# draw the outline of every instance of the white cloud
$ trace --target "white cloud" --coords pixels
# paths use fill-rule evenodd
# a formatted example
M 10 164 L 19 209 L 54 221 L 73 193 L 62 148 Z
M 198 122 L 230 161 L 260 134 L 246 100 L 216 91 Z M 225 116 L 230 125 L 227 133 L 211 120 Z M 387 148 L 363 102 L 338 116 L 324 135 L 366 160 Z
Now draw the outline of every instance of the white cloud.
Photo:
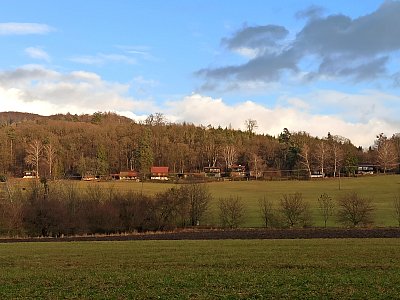
M 50 60 L 50 57 L 47 52 L 45 52 L 42 48 L 38 47 L 29 47 L 25 49 L 25 53 L 31 57 L 32 58 L 46 61 L 47 62 L 51 61 Z
M 376 135 L 382 132 L 389 136 L 399 131 L 400 125 L 397 116 L 399 114 L 397 106 L 390 104 L 399 103 L 400 97 L 390 95 L 374 91 L 367 91 L 357 94 L 349 94 L 332 91 L 317 91 L 311 94 L 278 100 L 279 105 L 271 107 L 250 101 L 245 101 L 234 104 L 229 104 L 223 100 L 196 94 L 184 97 L 176 101 L 171 101 L 157 105 L 151 101 L 135 99 L 129 96 L 131 85 L 104 81 L 97 73 L 82 71 L 62 73 L 36 65 L 28 65 L 13 70 L 0 72 L 0 111 L 22 111 L 47 115 L 59 113 L 92 113 L 98 111 L 111 111 L 141 121 L 150 113 L 161 112 L 165 114 L 168 120 L 176 122 L 192 122 L 196 124 L 226 127 L 230 125 L 236 129 L 244 129 L 244 121 L 250 118 L 258 121 L 258 132 L 277 136 L 285 127 L 292 131 L 305 131 L 314 136 L 326 136 L 328 132 L 334 135 L 341 135 L 348 138 L 357 146 L 367 147 L 373 144 Z M 136 81 L 147 83 L 141 76 L 133 80 L 132 84 Z M 364 111 L 371 111 L 367 118 L 363 118 Z M 331 113 L 331 107 L 339 108 L 335 113 Z M 316 111 L 317 106 L 320 110 Z
M 118 113 L 120 115 L 136 120 L 144 120 L 148 114 L 135 114 L 134 112 L 125 110 L 117 110 L 110 106 L 109 107 L 93 105 L 91 107 L 85 106 L 80 106 L 75 102 L 61 104 L 49 102 L 45 100 L 39 100 L 25 101 L 22 92 L 16 89 L 12 89 L 6 90 L 0 87 L 0 111 L 11 111 L 28 112 L 43 115 L 52 115 L 62 113 L 83 114 L 85 113 L 92 114 L 98 111 L 109 111 Z
M 308 112 L 298 105 L 290 107 L 277 107 L 271 108 L 249 101 L 244 102 L 233 105 L 229 105 L 221 99 L 215 99 L 197 94 L 195 94 L 178 101 L 168 102 L 168 109 L 166 114 L 170 120 L 178 122 L 187 121 L 197 124 L 227 127 L 231 124 L 234 129 L 244 129 L 244 121 L 249 118 L 257 120 L 258 124 L 258 133 L 264 133 L 277 136 L 285 127 L 292 131 L 306 131 L 312 135 L 321 137 L 326 136 L 328 132 L 335 135 L 340 135 L 348 138 L 357 146 L 369 147 L 378 133 L 383 132 L 390 135 L 398 131 L 398 126 L 386 121 L 378 116 L 365 122 L 359 121 L 352 122 L 344 120 L 338 116 L 333 115 L 315 114 Z M 301 104 L 304 101 L 299 99 L 297 104 Z
M 0 23 L 0 35 L 18 35 L 39 34 L 46 34 L 54 30 L 53 28 L 45 24 L 35 23 Z
M 312 107 L 307 102 L 302 99 L 295 97 L 287 99 L 287 103 L 294 108 L 295 108 L 303 110 L 308 110 Z
M 392 94 L 390 94 L 375 90 L 367 90 L 356 93 L 348 93 L 331 90 L 318 90 L 310 94 L 303 96 L 307 101 L 307 103 L 315 109 L 322 109 L 331 111 L 340 116 L 340 118 L 357 122 L 366 123 L 370 120 L 377 119 L 381 119 L 391 123 L 398 122 L 400 111 L 400 106 L 397 104 L 400 103 L 400 97 Z
M 245 57 L 250 59 L 254 59 L 255 57 L 259 56 L 261 51 L 258 49 L 254 49 L 246 47 L 241 47 L 235 50 L 237 53 Z
M 129 85 L 104 81 L 101 77 L 94 73 L 82 71 L 77 71 L 65 74 L 35 65 L 31 65 L 18 68 L 10 71 L 0 72 L 0 111 L 15 111 L 34 112 L 44 115 L 48 115 L 58 113 L 92 113 L 96 111 L 111 111 L 132 117 L 139 117 L 150 112 L 156 111 L 152 102 L 133 99 L 127 95 L 130 87 Z
M 107 54 L 99 53 L 95 55 L 89 55 L 77 56 L 70 58 L 70 61 L 88 65 L 103 65 L 107 63 L 117 63 L 136 64 L 136 59 L 126 55 L 116 54 Z
M 138 57 L 141 59 L 149 60 L 153 61 L 158 60 L 150 53 L 151 47 L 142 45 L 129 45 L 131 46 L 125 45 L 116 45 L 115 47 L 118 49 L 122 50 L 124 53 Z

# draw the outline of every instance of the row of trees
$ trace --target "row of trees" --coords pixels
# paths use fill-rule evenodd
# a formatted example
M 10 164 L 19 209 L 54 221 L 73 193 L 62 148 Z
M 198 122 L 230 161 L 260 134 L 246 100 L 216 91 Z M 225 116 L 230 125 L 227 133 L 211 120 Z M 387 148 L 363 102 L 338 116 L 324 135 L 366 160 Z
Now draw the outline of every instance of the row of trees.
M 325 193 L 318 198 L 318 210 L 324 222 L 325 228 L 329 219 L 335 216 L 337 222 L 345 226 L 349 226 L 353 227 L 360 226 L 365 226 L 373 224 L 373 216 L 374 208 L 370 200 L 353 192 L 344 195 L 335 202 L 330 196 Z M 259 214 L 263 221 L 265 227 L 311 227 L 313 223 L 311 211 L 309 204 L 303 200 L 302 193 L 295 193 L 293 194 L 285 194 L 281 197 L 278 207 L 274 207 L 273 203 L 265 196 L 259 200 Z M 219 203 L 221 224 L 225 227 L 237 228 L 244 220 L 245 210 L 245 204 L 238 198 L 229 197 L 231 198 L 221 199 Z M 397 221 L 399 221 L 400 213 L 400 200 L 396 199 L 394 208 Z
M 255 133 L 258 123 L 254 120 L 245 120 L 245 131 L 227 128 L 168 123 L 162 114 L 150 115 L 145 122 L 138 122 L 110 113 L 96 113 L 92 115 L 58 115 L 47 117 L 17 113 L 0 113 L 0 174 L 11 176 L 19 176 L 27 169 L 36 170 L 39 176 L 58 178 L 85 174 L 104 175 L 126 170 L 134 170 L 144 173 L 148 173 L 151 166 L 168 166 L 173 173 L 192 173 L 202 171 L 205 166 L 215 166 L 226 169 L 235 164 L 245 165 L 248 171 L 262 172 L 266 177 L 281 176 L 298 176 L 309 177 L 311 173 L 317 171 L 335 176 L 341 171 L 353 175 L 359 163 L 378 165 L 385 172 L 396 169 L 399 161 L 400 143 L 400 135 L 394 135 L 389 138 L 382 134 L 378 136 L 375 145 L 368 150 L 355 147 L 349 139 L 328 133 L 326 137 L 316 138 L 304 132 L 292 132 L 285 128 L 278 137 Z
M 325 228 L 329 220 L 347 227 L 368 226 L 374 224 L 374 214 L 375 208 L 370 199 L 362 196 L 355 192 L 350 192 L 341 196 L 335 201 L 332 197 L 325 193 L 321 194 L 317 199 L 318 205 L 318 212 L 322 218 L 324 223 Z M 301 193 L 283 194 L 276 208 L 266 196 L 258 200 L 259 208 L 259 215 L 263 221 L 264 227 L 309 227 L 313 225 L 313 220 L 309 204 L 303 198 Z M 221 223 L 224 227 L 237 228 L 243 223 L 245 214 L 245 203 L 239 198 L 230 197 L 225 199 L 220 199 L 219 206 Z M 393 198 L 393 211 L 392 215 L 400 228 L 400 193 Z
M 28 189 L 9 188 L 6 197 L 0 203 L 0 229 L 4 235 L 52 236 L 92 234 L 100 233 L 105 234 L 155 230 L 169 230 L 178 227 L 194 226 L 203 222 L 211 197 L 205 185 L 192 184 L 170 189 L 152 196 L 144 195 L 139 193 L 118 191 L 111 188 L 102 190 L 98 185 L 88 186 L 83 190 L 74 182 L 66 183 L 54 183 L 48 184 L 46 180 L 42 180 L 42 182 L 34 181 Z
M 45 179 L 40 183 L 36 180 L 28 189 L 11 188 L 7 189 L 7 195 L 0 203 L 0 230 L 3 235 L 51 236 L 70 235 L 127 233 L 135 231 L 166 230 L 202 225 L 209 226 L 221 226 L 225 228 L 239 228 L 246 219 L 246 203 L 239 197 L 231 196 L 217 200 L 218 222 L 213 221 L 209 209 L 212 197 L 205 184 L 194 184 L 182 185 L 178 188 L 172 188 L 152 196 L 145 195 L 138 193 L 118 191 L 112 188 L 102 189 L 97 185 L 89 185 L 83 189 L 73 182 L 48 184 Z M 370 200 L 355 193 L 347 193 L 335 201 L 328 194 L 322 194 L 318 199 L 318 211 L 323 219 L 325 227 L 331 218 L 345 226 L 365 226 L 373 224 L 373 216 L 374 208 Z M 283 194 L 276 207 L 266 196 L 259 200 L 259 216 L 263 222 L 265 227 L 311 227 L 313 223 L 310 207 L 300 193 Z M 400 228 L 400 197 L 396 197 L 394 201 L 394 214 Z
M 318 198 L 318 210 L 323 219 L 325 228 L 327 226 L 328 220 L 334 216 L 337 222 L 345 226 L 365 226 L 373 224 L 373 216 L 374 208 L 370 199 L 361 196 L 354 192 L 351 192 L 339 197 L 336 203 L 328 194 L 324 193 Z M 260 210 L 264 220 L 265 227 L 274 226 L 280 222 L 284 222 L 287 226 L 292 227 L 300 226 L 305 227 L 311 226 L 313 222 L 312 219 L 309 204 L 303 200 L 302 194 L 298 193 L 286 194 L 281 197 L 279 204 L 279 208 L 274 209 L 271 202 L 264 198 L 259 200 Z M 396 209 L 397 214 L 399 214 L 398 210 Z

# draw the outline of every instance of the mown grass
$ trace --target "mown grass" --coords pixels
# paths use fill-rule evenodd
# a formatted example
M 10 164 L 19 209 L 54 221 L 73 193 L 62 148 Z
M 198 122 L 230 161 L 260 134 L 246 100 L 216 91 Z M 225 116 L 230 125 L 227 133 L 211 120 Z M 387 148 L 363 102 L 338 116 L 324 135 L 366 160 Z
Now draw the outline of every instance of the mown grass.
M 284 299 L 396 299 L 400 293 L 400 251 L 400 239 L 341 239 L 337 240 L 237 240 L 215 241 L 146 241 L 110 242 L 31 243 L 0 244 L 0 299 L 38 298 L 43 299 L 241 299 L 263 299 L 267 298 Z
M 393 201 L 394 197 L 400 193 L 400 175 L 383 175 L 379 176 L 369 176 L 354 178 L 340 178 L 340 191 L 339 188 L 339 179 L 331 179 L 303 181 L 249 181 L 215 182 L 207 184 L 214 198 L 211 204 L 209 213 L 205 221 L 206 225 L 218 225 L 218 213 L 217 204 L 219 197 L 238 196 L 244 201 L 246 209 L 244 227 L 259 227 L 263 225 L 262 219 L 260 218 L 258 200 L 265 196 L 273 202 L 277 209 L 279 205 L 279 200 L 283 194 L 297 192 L 302 193 L 304 200 L 309 203 L 312 211 L 312 215 L 315 226 L 323 226 L 323 219 L 318 210 L 318 204 L 317 199 L 322 193 L 326 193 L 335 199 L 348 192 L 354 191 L 363 196 L 371 199 L 375 209 L 374 214 L 375 226 L 397 226 L 398 224 L 394 216 L 394 212 Z M 98 186 L 104 188 L 111 188 L 121 191 L 134 191 L 152 195 L 177 185 L 173 183 L 128 182 L 114 181 L 112 182 L 77 182 L 79 188 L 83 190 L 89 186 Z M 336 221 L 335 217 L 331 217 L 328 222 L 328 226 L 341 226 Z M 20 181 L 19 185 L 27 182 Z
M 340 178 L 340 191 L 339 188 L 339 179 L 312 180 L 308 181 L 271 181 L 257 182 L 253 181 L 245 182 L 234 182 L 214 183 L 210 184 L 210 189 L 216 198 L 231 195 L 237 195 L 241 197 L 246 204 L 247 210 L 245 226 L 262 226 L 262 222 L 259 215 L 259 210 L 258 199 L 265 196 L 273 202 L 276 208 L 278 208 L 280 199 L 283 194 L 299 192 L 303 194 L 303 199 L 309 203 L 312 211 L 312 215 L 315 226 L 323 226 L 323 219 L 318 209 L 318 197 L 323 193 L 328 193 L 335 201 L 339 197 L 349 192 L 354 191 L 365 197 L 370 198 L 375 209 L 374 214 L 375 226 L 398 226 L 397 222 L 394 216 L 394 210 L 393 201 L 394 197 L 400 193 L 400 175 L 391 175 L 389 176 L 378 176 L 351 178 Z M 341 226 L 336 222 L 336 218 L 333 215 L 328 222 L 328 226 Z M 212 211 L 216 212 L 216 207 L 214 204 Z
M 375 208 L 374 215 L 375 226 L 398 226 L 397 222 L 394 216 L 393 200 L 396 194 L 400 193 L 400 175 L 370 176 L 352 178 L 341 178 L 339 190 L 339 179 L 309 180 L 311 181 L 246 181 L 216 182 L 208 184 L 210 190 L 214 199 L 211 205 L 210 210 L 205 222 L 209 224 L 218 224 L 218 215 L 217 202 L 220 197 L 239 196 L 244 201 L 246 209 L 244 227 L 259 227 L 264 225 L 260 217 L 258 200 L 265 196 L 273 202 L 275 208 L 279 208 L 279 201 L 283 194 L 299 192 L 302 193 L 304 200 L 309 203 L 312 211 L 312 215 L 315 226 L 323 226 L 323 219 L 318 209 L 318 204 L 317 199 L 322 193 L 326 193 L 331 196 L 334 200 L 348 192 L 354 191 L 365 197 L 370 198 Z M 117 182 L 115 183 L 97 183 L 103 186 L 112 186 L 116 189 L 132 189 L 149 194 L 154 194 L 176 185 L 169 183 L 142 183 Z M 341 226 L 337 222 L 335 216 L 332 216 L 328 222 L 328 226 Z

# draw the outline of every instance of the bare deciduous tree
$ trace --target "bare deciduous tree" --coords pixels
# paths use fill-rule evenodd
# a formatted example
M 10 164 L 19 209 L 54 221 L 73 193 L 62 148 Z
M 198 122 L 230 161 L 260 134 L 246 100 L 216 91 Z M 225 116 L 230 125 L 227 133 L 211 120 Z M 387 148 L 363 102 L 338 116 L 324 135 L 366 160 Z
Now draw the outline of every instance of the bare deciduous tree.
M 333 166 L 333 176 L 336 177 L 337 173 L 340 172 L 340 168 L 343 160 L 343 151 L 340 146 L 339 144 L 334 142 L 331 147 L 332 158 Z
M 208 167 L 215 167 L 216 165 L 219 154 L 219 145 L 218 145 L 213 141 L 209 141 L 211 142 L 207 142 L 203 147 L 204 154 L 207 161 Z
M 299 225 L 306 226 L 310 225 L 311 221 L 311 217 L 310 213 L 309 204 L 304 201 L 301 193 L 296 193 L 292 194 L 284 194 L 280 201 L 280 205 L 281 211 L 288 225 L 292 227 Z
M 207 210 L 212 197 L 206 185 L 202 184 L 191 184 L 182 188 L 181 187 L 181 192 L 188 198 L 189 208 L 189 212 L 190 224 L 193 226 L 198 225 L 203 218 Z
M 258 127 L 257 121 L 253 119 L 247 119 L 245 122 L 246 131 L 250 134 L 250 135 L 254 133 L 254 132 Z
M 301 163 L 306 167 L 308 174 L 309 178 L 311 178 L 311 161 L 310 148 L 307 144 L 303 144 L 303 145 L 300 150 L 299 156 L 300 156 L 302 160 Z
M 218 204 L 220 221 L 223 227 L 236 228 L 243 222 L 244 214 L 244 209 L 245 211 L 244 205 L 240 197 L 236 196 L 236 197 L 231 196 L 229 197 L 220 199 Z
M 397 164 L 398 155 L 396 151 L 396 148 L 392 140 L 387 139 L 385 135 L 381 133 L 381 134 L 377 136 L 377 140 L 375 142 L 375 147 L 377 152 L 377 156 L 376 158 L 378 163 L 384 171 L 385 174 L 387 170 L 391 170 L 395 168 Z
M 222 155 L 225 161 L 226 168 L 227 168 L 231 167 L 234 163 L 236 159 L 236 147 L 233 145 L 225 145 L 222 149 Z
M 324 193 L 318 198 L 318 205 L 324 220 L 324 226 L 326 229 L 327 225 L 327 222 L 329 218 L 329 217 L 333 215 L 334 207 L 334 202 L 333 200 L 328 194 Z
M 36 172 L 36 178 L 40 177 L 39 176 L 39 165 L 43 147 L 42 142 L 38 140 L 33 140 L 28 146 L 26 152 L 27 152 L 27 156 L 25 158 L 25 162 L 30 166 L 34 167 Z
M 272 202 L 268 200 L 266 196 L 263 196 L 265 197 L 259 199 L 258 203 L 259 203 L 260 214 L 266 228 L 270 226 L 271 226 L 271 222 L 273 221 L 274 213 Z
M 53 144 L 49 143 L 50 144 L 46 144 L 43 148 L 44 152 L 44 157 L 46 162 L 48 166 L 49 177 L 51 178 L 53 177 L 53 173 L 54 165 L 56 157 L 56 152 L 54 147 Z
M 346 194 L 339 198 L 338 203 L 339 208 L 338 211 L 338 221 L 345 225 L 349 225 L 354 227 L 360 225 L 368 225 L 373 223 L 373 218 L 372 214 L 374 210 L 370 200 L 364 197 L 359 196 L 356 192 L 352 192 Z
M 161 126 L 166 124 L 167 122 L 167 120 L 164 114 L 158 112 L 154 114 L 150 114 L 147 118 L 146 117 L 145 124 L 152 126 Z
M 394 216 L 397 222 L 399 227 L 400 227 L 400 193 L 399 193 L 394 197 L 393 201 L 394 211 Z
M 327 144 L 325 140 L 320 140 L 317 145 L 316 148 L 316 157 L 320 170 L 321 173 L 324 177 L 325 171 L 325 164 L 327 159 L 328 153 Z
M 254 152 L 253 152 L 249 154 L 248 165 L 250 172 L 250 177 L 254 177 L 256 180 L 263 175 L 263 171 L 265 170 L 265 160 L 259 155 L 254 151 Z

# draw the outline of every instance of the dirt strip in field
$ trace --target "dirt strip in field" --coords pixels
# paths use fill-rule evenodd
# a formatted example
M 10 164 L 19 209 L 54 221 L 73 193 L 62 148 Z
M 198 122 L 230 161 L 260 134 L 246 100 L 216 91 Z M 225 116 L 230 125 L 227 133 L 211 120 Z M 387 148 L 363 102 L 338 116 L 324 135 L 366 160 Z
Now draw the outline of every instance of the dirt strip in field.
M 236 239 L 318 239 L 341 238 L 400 238 L 400 228 L 383 228 L 353 229 L 331 228 L 325 229 L 317 228 L 311 229 L 240 229 L 232 230 L 210 229 L 179 230 L 171 232 L 158 232 L 138 233 L 122 235 L 86 236 L 61 237 L 57 238 L 49 237 L 25 238 L 6 238 L 0 239 L 0 243 L 27 242 L 61 242 L 84 241 L 118 241 L 141 240 L 213 240 Z

